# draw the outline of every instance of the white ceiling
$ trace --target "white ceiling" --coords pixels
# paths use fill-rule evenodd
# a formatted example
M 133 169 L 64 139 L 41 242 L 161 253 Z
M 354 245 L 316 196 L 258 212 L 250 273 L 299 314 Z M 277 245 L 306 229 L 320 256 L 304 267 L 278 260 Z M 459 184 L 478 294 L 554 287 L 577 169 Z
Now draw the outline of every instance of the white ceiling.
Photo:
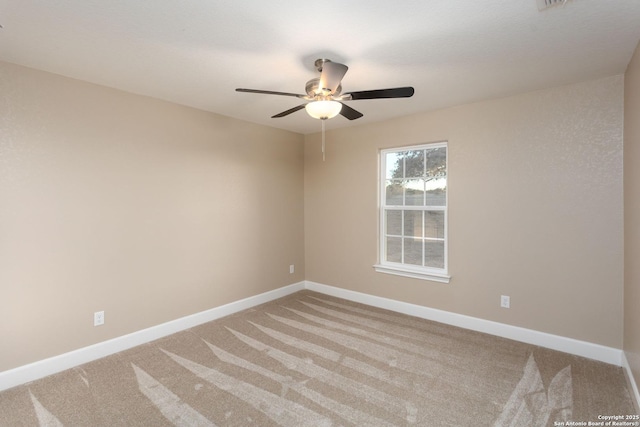
M 413 98 L 351 101 L 349 105 L 365 114 L 363 118 L 351 122 L 340 115 L 327 123 L 328 129 L 356 125 L 491 98 L 623 73 L 640 38 L 640 0 L 573 0 L 540 12 L 534 0 L 327 0 L 321 1 L 285 0 L 0 0 L 0 60 L 11 62 L 266 125 L 303 133 L 317 132 L 321 124 L 302 110 L 286 117 L 272 120 L 270 116 L 302 103 L 297 98 L 234 92 L 237 87 L 303 93 L 306 80 L 319 76 L 312 63 L 321 56 L 350 66 L 342 82 L 344 92 L 412 85 L 417 90 Z

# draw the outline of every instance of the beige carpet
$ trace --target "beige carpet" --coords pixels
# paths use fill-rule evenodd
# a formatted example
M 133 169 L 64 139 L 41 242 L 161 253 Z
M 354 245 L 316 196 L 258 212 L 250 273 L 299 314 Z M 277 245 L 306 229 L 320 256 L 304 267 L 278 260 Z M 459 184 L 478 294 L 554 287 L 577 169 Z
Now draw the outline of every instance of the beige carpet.
M 599 422 L 599 417 L 635 413 L 622 368 L 558 352 L 382 310 L 304 290 L 278 300 L 64 372 L 0 393 L 0 426 L 213 426 L 540 426 L 571 425 L 566 421 Z

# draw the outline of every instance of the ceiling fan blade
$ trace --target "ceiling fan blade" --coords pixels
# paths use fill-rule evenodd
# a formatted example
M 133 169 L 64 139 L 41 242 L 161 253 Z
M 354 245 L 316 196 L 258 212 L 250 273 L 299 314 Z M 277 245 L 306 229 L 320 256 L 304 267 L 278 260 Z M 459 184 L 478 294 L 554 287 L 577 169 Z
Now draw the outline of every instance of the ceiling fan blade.
M 273 116 L 270 118 L 279 118 L 283 117 L 300 110 L 305 108 L 306 104 L 302 104 L 300 105 L 299 105 L 290 109 L 280 113 Z
M 347 93 L 342 96 L 349 96 L 351 100 L 375 99 L 390 98 L 400 98 L 409 97 L 413 96 L 414 92 L 414 87 L 400 87 L 396 88 L 373 90 L 359 91 Z
M 360 112 L 343 103 L 340 104 L 342 104 L 342 108 L 340 112 L 341 115 L 350 120 L 354 120 L 359 118 L 363 116 L 364 115 Z
M 292 97 L 303 98 L 303 99 L 307 97 L 307 95 L 299 94 L 284 92 L 273 91 L 261 90 L 251 89 L 241 88 L 237 88 L 236 91 L 241 92 L 249 93 L 266 94 L 273 95 L 290 96 Z
M 319 83 L 319 89 L 334 93 L 340 84 L 342 79 L 346 73 L 348 69 L 346 65 L 329 61 L 325 61 L 322 65 L 322 70 Z

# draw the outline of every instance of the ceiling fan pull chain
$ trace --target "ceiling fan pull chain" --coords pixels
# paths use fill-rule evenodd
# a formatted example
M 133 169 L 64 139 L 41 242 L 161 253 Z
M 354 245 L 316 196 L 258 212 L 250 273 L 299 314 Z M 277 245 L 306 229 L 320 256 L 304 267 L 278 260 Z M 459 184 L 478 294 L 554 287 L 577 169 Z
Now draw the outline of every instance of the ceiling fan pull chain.
M 322 124 L 322 155 L 323 163 L 325 160 L 325 123 L 326 119 L 323 119 L 321 120 Z

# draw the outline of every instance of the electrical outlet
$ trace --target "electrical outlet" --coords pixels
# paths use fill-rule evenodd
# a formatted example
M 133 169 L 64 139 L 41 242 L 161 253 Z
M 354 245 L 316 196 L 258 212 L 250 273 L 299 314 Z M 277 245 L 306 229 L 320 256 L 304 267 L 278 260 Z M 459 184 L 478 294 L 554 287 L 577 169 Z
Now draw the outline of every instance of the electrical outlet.
M 289 270 L 290 274 L 293 274 L 295 270 L 295 268 L 293 264 L 289 266 Z
M 104 324 L 105 320 L 105 316 L 104 311 L 99 311 L 94 313 L 94 326 L 99 326 Z
M 510 308 L 510 296 L 505 295 L 501 295 L 501 307 L 504 308 Z

